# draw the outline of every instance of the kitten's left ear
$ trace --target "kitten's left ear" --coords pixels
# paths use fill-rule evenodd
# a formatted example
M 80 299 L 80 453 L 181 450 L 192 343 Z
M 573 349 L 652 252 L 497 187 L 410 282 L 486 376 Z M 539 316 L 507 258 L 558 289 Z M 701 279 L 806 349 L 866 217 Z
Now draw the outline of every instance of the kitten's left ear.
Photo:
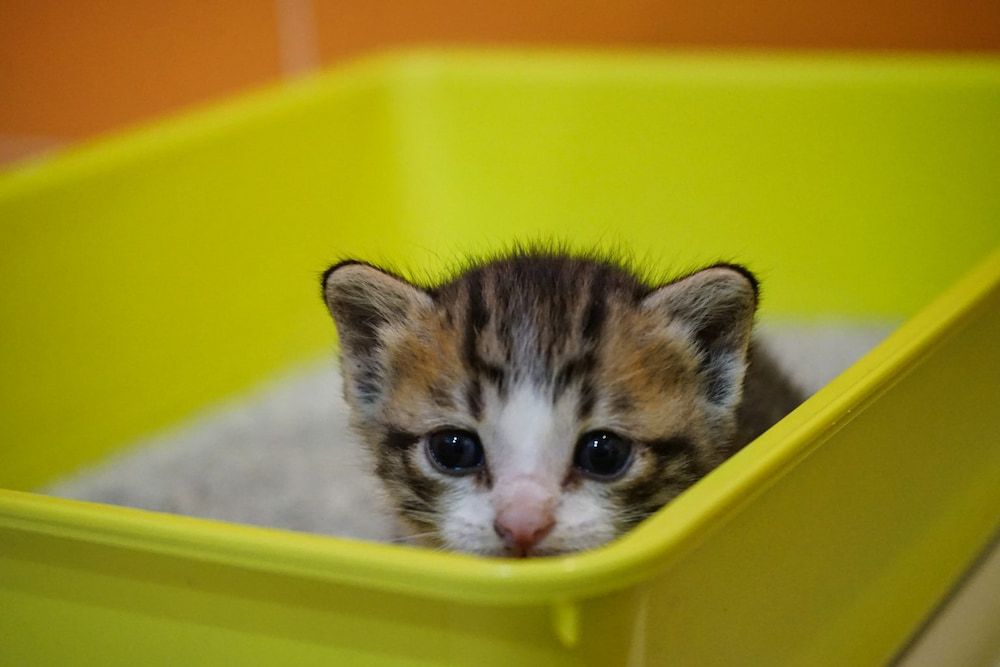
M 710 401 L 727 408 L 735 406 L 741 397 L 753 322 L 759 296 L 757 279 L 746 269 L 737 265 L 720 264 L 702 270 L 656 289 L 642 299 L 642 307 L 667 315 L 670 322 L 679 322 L 703 354 L 700 368 L 703 390 Z
M 387 335 L 393 330 L 407 327 L 416 313 L 433 306 L 433 300 L 427 292 L 395 275 L 364 263 L 355 261 L 344 261 L 325 271 L 322 282 L 324 299 L 337 327 L 342 351 L 343 370 L 350 396 L 362 404 L 371 403 L 378 399 L 385 385 L 386 375 L 384 348 Z

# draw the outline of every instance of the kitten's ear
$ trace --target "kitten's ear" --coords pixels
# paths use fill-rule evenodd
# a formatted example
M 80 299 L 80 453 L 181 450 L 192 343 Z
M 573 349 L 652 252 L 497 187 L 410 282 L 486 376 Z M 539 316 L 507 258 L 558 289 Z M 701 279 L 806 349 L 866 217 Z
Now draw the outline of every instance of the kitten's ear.
M 700 370 L 704 391 L 710 401 L 726 408 L 735 406 L 741 398 L 753 322 L 759 296 L 757 279 L 747 269 L 734 265 L 720 264 L 702 270 L 676 281 L 657 288 L 642 300 L 642 307 L 667 315 L 670 323 L 678 323 L 692 338 L 703 355 Z
M 322 281 L 324 299 L 333 318 L 339 335 L 342 352 L 343 371 L 354 396 L 363 402 L 370 402 L 377 398 L 384 383 L 385 370 L 380 353 L 386 336 L 392 329 L 405 327 L 416 313 L 433 305 L 430 295 L 425 291 L 394 275 L 367 264 L 354 261 L 346 261 L 334 265 L 324 273 Z

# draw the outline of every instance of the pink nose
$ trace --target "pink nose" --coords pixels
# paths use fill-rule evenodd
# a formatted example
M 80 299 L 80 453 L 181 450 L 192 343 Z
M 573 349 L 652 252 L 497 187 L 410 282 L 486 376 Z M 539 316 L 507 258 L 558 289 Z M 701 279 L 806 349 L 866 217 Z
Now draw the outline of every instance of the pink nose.
M 515 507 L 507 508 L 498 514 L 494 523 L 494 529 L 503 541 L 508 552 L 512 555 L 519 557 L 526 557 L 535 546 L 550 533 L 555 524 L 554 518 L 548 509 L 536 507 Z

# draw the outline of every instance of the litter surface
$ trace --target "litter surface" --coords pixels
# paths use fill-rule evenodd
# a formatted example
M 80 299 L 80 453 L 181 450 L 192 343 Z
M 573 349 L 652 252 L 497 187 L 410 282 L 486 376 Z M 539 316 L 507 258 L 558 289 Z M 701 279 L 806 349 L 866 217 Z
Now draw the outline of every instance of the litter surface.
M 367 540 L 392 541 L 394 533 L 393 522 L 368 465 L 367 455 L 348 426 L 348 411 L 341 394 L 341 378 L 332 359 L 298 370 L 249 394 L 212 409 L 175 428 L 124 448 L 120 454 L 41 490 L 49 495 L 235 522 Z M 809 394 L 815 392 L 877 344 L 894 328 L 885 324 L 772 324 L 763 326 L 760 336 L 792 378 Z

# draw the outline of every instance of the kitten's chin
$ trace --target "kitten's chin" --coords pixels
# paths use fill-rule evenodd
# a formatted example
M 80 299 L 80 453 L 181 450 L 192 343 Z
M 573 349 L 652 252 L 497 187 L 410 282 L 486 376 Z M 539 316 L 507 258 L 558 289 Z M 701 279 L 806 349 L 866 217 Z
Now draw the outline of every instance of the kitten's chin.
M 504 550 L 497 554 L 494 554 L 498 557 L 519 559 L 536 558 L 556 557 L 574 553 L 576 552 L 572 550 L 546 548 L 530 549 L 527 553 L 516 553 Z
M 574 553 L 574 550 L 567 550 L 543 548 L 531 549 L 526 552 L 517 552 L 504 548 L 487 547 L 483 548 L 468 547 L 466 548 L 444 548 L 457 552 L 486 557 L 519 560 L 537 558 L 555 557 Z
M 489 550 L 488 552 L 473 552 L 482 555 L 499 558 L 514 559 L 548 558 L 555 557 L 564 556 L 577 553 L 601 546 L 604 542 L 600 542 L 592 545 L 582 546 L 574 548 L 541 547 L 529 549 L 526 553 L 521 553 L 502 548 Z
M 610 542 L 613 538 L 574 539 L 571 544 L 547 544 L 543 543 L 530 548 L 526 552 L 516 551 L 503 545 L 497 545 L 443 544 L 438 547 L 447 550 L 494 558 L 515 559 L 544 558 L 563 556 L 577 553 L 599 547 Z
M 399 521 L 397 543 L 428 548 L 439 551 L 447 551 L 494 558 L 515 559 L 559 557 L 603 546 L 618 537 L 620 533 L 603 524 L 601 529 L 597 529 L 581 530 L 582 526 L 578 523 L 564 529 L 555 531 L 525 551 L 512 547 L 497 539 L 493 530 L 477 523 L 463 521 L 431 527 Z

